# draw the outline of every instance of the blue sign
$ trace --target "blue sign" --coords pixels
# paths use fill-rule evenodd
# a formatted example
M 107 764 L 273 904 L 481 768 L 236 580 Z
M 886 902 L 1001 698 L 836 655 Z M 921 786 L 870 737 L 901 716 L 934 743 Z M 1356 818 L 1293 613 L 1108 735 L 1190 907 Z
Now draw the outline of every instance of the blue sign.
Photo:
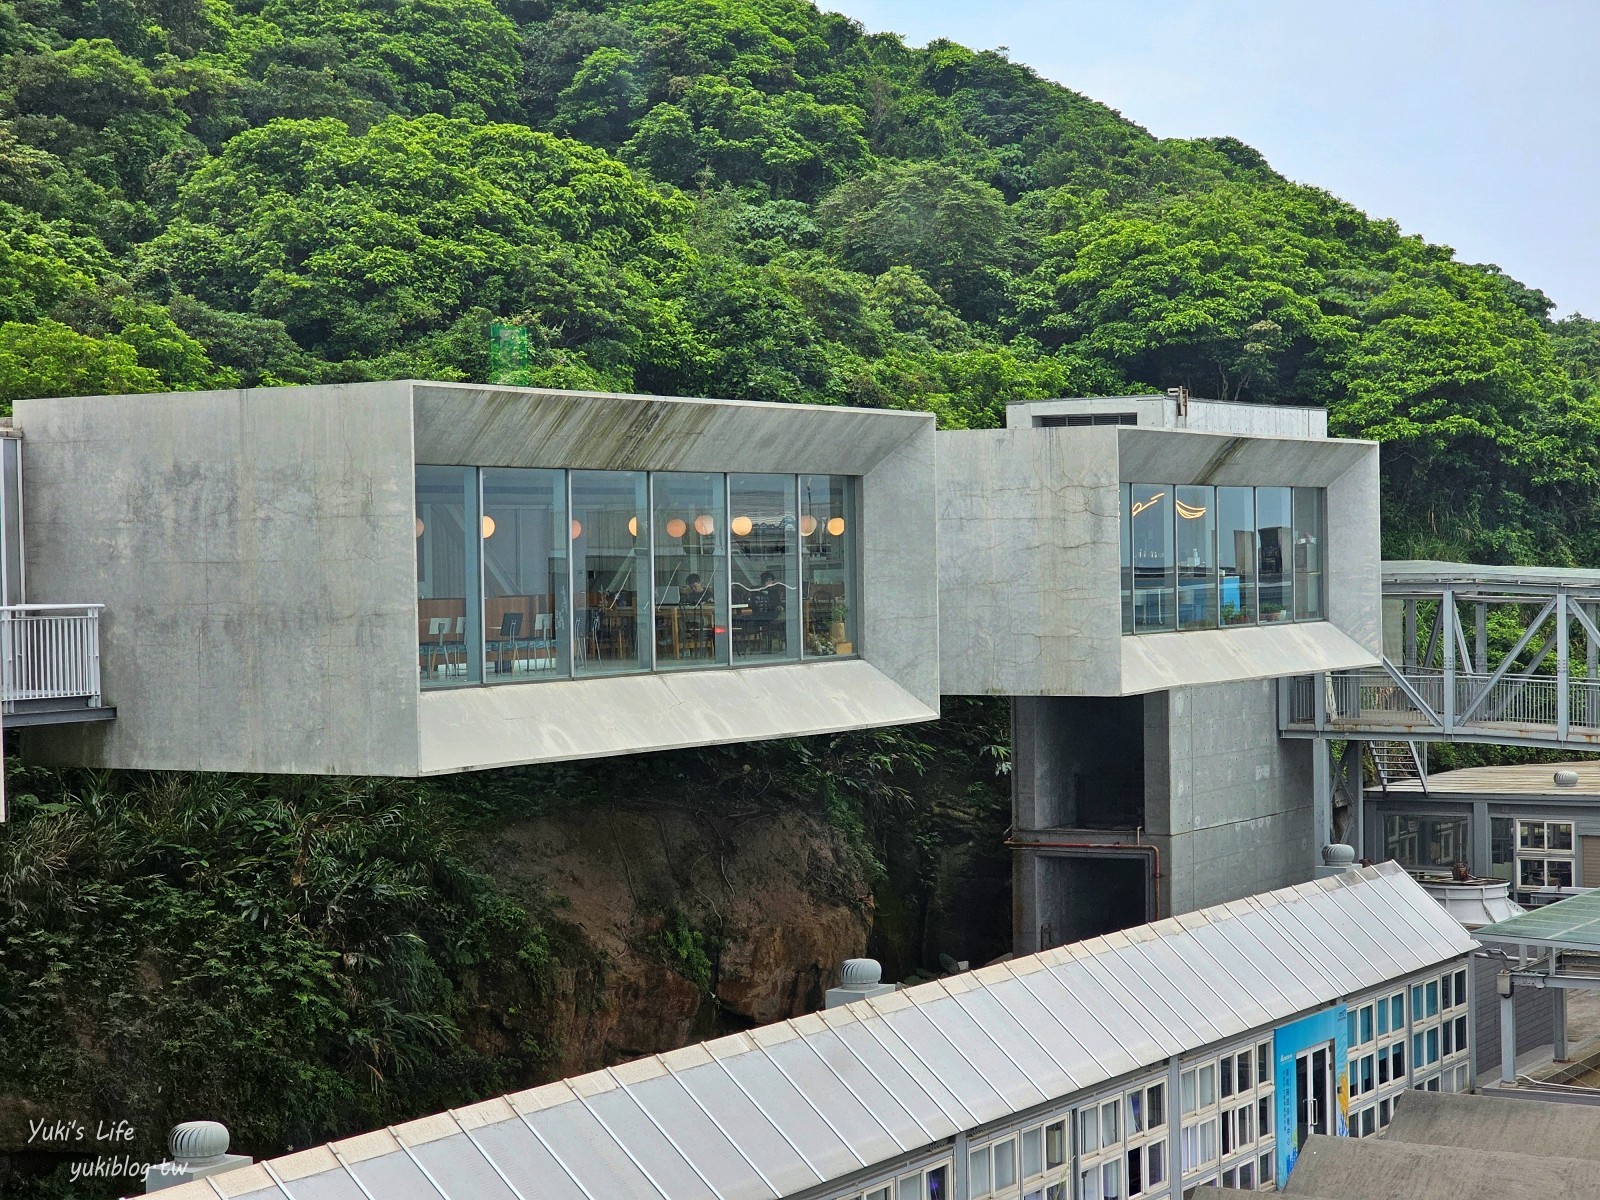
M 1347 1059 L 1348 1048 L 1347 1009 L 1341 1005 L 1279 1028 L 1274 1035 L 1276 1104 L 1276 1186 L 1282 1190 L 1298 1157 L 1297 1132 L 1296 1058 L 1302 1052 L 1332 1042 L 1335 1095 L 1337 1099 L 1332 1132 L 1339 1136 L 1348 1136 L 1349 1087 Z

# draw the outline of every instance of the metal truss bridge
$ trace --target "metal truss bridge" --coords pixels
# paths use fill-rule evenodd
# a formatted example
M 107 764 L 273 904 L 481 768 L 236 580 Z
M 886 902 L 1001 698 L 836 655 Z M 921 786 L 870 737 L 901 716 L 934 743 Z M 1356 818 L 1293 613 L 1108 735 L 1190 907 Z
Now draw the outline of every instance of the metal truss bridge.
M 1478 565 L 1420 561 L 1392 561 L 1383 563 L 1384 657 L 1381 667 L 1283 680 L 1280 695 L 1280 727 L 1284 736 L 1348 742 L 1342 773 L 1358 767 L 1360 748 L 1365 747 L 1380 786 L 1404 777 L 1426 781 L 1426 756 L 1420 744 L 1445 740 L 1600 753 L 1600 570 Z M 1318 794 L 1331 795 L 1331 768 L 1319 754 Z

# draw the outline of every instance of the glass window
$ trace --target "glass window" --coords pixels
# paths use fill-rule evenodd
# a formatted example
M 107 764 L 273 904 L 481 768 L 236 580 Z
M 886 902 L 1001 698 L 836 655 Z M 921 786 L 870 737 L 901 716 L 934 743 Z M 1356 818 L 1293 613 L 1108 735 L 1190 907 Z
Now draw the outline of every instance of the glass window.
M 1559 851 L 1570 851 L 1573 847 L 1573 827 L 1571 823 L 1561 822 L 1550 822 L 1547 827 L 1547 841 L 1549 849 Z
M 1122 1200 L 1123 1194 L 1121 1183 L 1121 1160 L 1112 1160 L 1102 1164 L 1102 1193 L 1104 1200 Z
M 1145 1176 L 1143 1168 L 1143 1151 L 1139 1148 L 1128 1149 L 1126 1156 L 1128 1189 L 1128 1196 L 1138 1196 L 1143 1192 Z
M 1100 1147 L 1097 1109 L 1092 1106 L 1079 1111 L 1079 1135 L 1078 1154 L 1088 1154 L 1095 1152 Z
M 1199 1069 L 1199 1103 L 1201 1107 L 1209 1106 L 1216 1101 L 1215 1076 L 1215 1065 L 1208 1064 Z
M 1130 492 L 1131 484 L 1119 484 L 1120 510 L 1119 536 L 1121 557 L 1121 584 L 1122 628 L 1123 634 L 1132 634 L 1134 630 L 1131 545 L 1132 522 Z
M 1541 821 L 1521 821 L 1520 825 L 1519 844 L 1522 849 L 1543 849 L 1545 845 L 1545 823 Z
M 1391 996 L 1391 1029 L 1396 1031 L 1400 1030 L 1404 1023 L 1404 992 Z
M 1263 1084 L 1268 1082 L 1271 1068 L 1271 1056 L 1270 1043 L 1264 1042 L 1257 1047 L 1257 1084 Z
M 1293 496 L 1294 577 L 1293 581 L 1295 618 L 1299 620 L 1325 619 L 1324 578 L 1324 490 L 1311 488 L 1294 488 Z
M 897 1195 L 897 1200 L 921 1200 L 920 1194 L 922 1179 L 921 1174 L 904 1176 L 898 1180 Z
M 948 1193 L 948 1168 L 944 1166 L 939 1166 L 928 1171 L 926 1175 L 926 1200 L 949 1200 Z
M 1137 632 L 1176 629 L 1173 502 L 1171 485 L 1134 484 L 1131 489 L 1134 624 Z
M 998 1191 L 1015 1185 L 1017 1181 L 1016 1143 L 1014 1139 L 1008 1139 L 995 1145 L 993 1151 L 994 1189 Z
M 974 1196 L 987 1195 L 991 1189 L 991 1148 L 985 1147 L 969 1153 L 969 1191 Z
M 1219 596 L 1219 614 L 1222 625 L 1249 624 L 1256 621 L 1257 599 L 1255 489 L 1246 487 L 1219 487 L 1217 491 Z
M 1491 817 L 1490 823 L 1491 835 L 1491 849 L 1490 876 L 1509 881 L 1513 879 L 1515 862 L 1516 822 L 1512 817 Z
M 1126 1127 L 1130 1135 L 1143 1132 L 1145 1128 L 1145 1096 L 1143 1090 L 1137 1090 L 1127 1094 L 1127 1108 Z
M 1182 1112 L 1187 1114 L 1195 1111 L 1197 1107 L 1195 1071 L 1191 1069 L 1182 1073 L 1180 1077 L 1180 1096 Z
M 804 622 L 805 654 L 811 656 L 853 655 L 858 634 L 856 564 L 859 531 L 852 480 L 844 476 L 806 475 L 800 477 L 800 509 L 799 532 L 803 549 Z
M 1177 558 L 1178 616 L 1180 629 L 1204 629 L 1217 627 L 1216 509 L 1214 488 L 1201 486 L 1179 486 L 1174 489 Z
M 1067 1154 L 1067 1146 L 1066 1127 L 1064 1122 L 1055 1122 L 1045 1127 L 1046 1168 L 1058 1167 L 1065 1162 Z
M 453 466 L 417 466 L 415 474 L 419 673 L 422 686 L 441 686 L 477 682 L 482 678 L 482 624 L 478 599 L 481 544 L 477 472 L 472 468 Z
M 1241 1092 L 1248 1090 L 1252 1082 L 1252 1062 L 1253 1056 L 1251 1051 L 1247 1050 L 1237 1056 L 1237 1089 Z
M 652 530 L 655 559 L 655 669 L 662 671 L 727 662 L 728 601 L 725 574 L 726 522 L 721 474 L 660 472 L 652 477 Z
M 647 486 L 644 472 L 576 471 L 570 473 L 573 640 L 575 671 L 579 676 L 644 670 L 649 666 L 649 609 L 646 593 L 648 571 Z
M 891 1190 L 887 1185 L 867 1192 L 864 1200 L 891 1200 Z
M 1101 1144 L 1108 1147 L 1120 1140 L 1119 1106 L 1115 1100 L 1102 1105 L 1100 1110 L 1101 1120 Z
M 565 616 L 570 538 L 566 515 L 566 480 L 561 470 L 483 469 L 483 624 L 486 642 L 485 675 L 490 683 L 564 677 L 570 674 L 570 649 Z
M 1148 1088 L 1147 1121 L 1147 1127 L 1152 1130 L 1160 1128 L 1164 1124 L 1165 1116 L 1164 1084 L 1158 1083 Z
M 1360 1043 L 1370 1042 L 1373 1038 L 1373 1018 L 1374 1014 L 1372 1005 L 1366 1005 L 1360 1009 Z
M 1389 857 L 1407 866 L 1422 867 L 1448 867 L 1465 858 L 1468 850 L 1469 825 L 1467 816 L 1418 816 L 1389 814 L 1385 819 L 1386 851 Z
M 1148 1147 L 1145 1160 L 1148 1185 L 1153 1186 L 1163 1183 L 1165 1176 L 1166 1156 L 1167 1152 L 1164 1140 L 1153 1143 Z
M 736 664 L 798 659 L 800 646 L 800 626 L 798 530 L 793 476 L 734 473 L 729 478 L 731 552 L 730 556 L 732 649 Z
M 1426 985 L 1426 1015 L 1431 1017 L 1438 1014 L 1439 1009 L 1439 983 L 1435 980 L 1430 980 Z
M 1291 619 L 1293 615 L 1291 489 L 1280 487 L 1263 487 L 1256 489 L 1256 514 L 1258 526 L 1259 618 L 1262 623 Z
M 1022 1136 L 1022 1171 L 1025 1178 L 1039 1174 L 1043 1171 L 1042 1148 L 1042 1133 L 1040 1128 L 1036 1127 L 1025 1131 Z

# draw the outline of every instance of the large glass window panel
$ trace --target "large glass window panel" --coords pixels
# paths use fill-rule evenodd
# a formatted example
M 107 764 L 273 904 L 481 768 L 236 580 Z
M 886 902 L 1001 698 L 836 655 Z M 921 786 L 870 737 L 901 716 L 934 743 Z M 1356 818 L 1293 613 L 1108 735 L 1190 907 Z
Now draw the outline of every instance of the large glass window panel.
M 572 579 L 572 651 L 578 676 L 635 671 L 647 668 L 649 644 L 647 486 L 644 472 L 575 471 L 570 474 L 571 512 L 568 532 L 571 539 Z
M 1294 488 L 1293 492 L 1294 590 L 1294 613 L 1297 620 L 1319 620 L 1326 618 L 1325 599 L 1325 541 L 1324 490 L 1315 488 Z
M 1222 625 L 1249 624 L 1256 620 L 1257 600 L 1255 489 L 1246 487 L 1218 487 L 1217 492 L 1218 529 L 1219 615 Z
M 1132 522 L 1130 492 L 1131 485 L 1124 483 L 1119 485 L 1120 511 L 1121 595 L 1122 615 L 1122 630 L 1124 634 L 1134 633 L 1133 578 L 1131 548 L 1131 538 Z
M 478 527 L 477 471 L 464 466 L 418 466 L 415 473 L 419 672 L 422 686 L 442 686 L 476 682 L 481 679 L 482 641 L 478 588 L 481 539 Z
M 723 475 L 709 473 L 656 473 L 652 478 L 652 530 L 655 558 L 655 668 L 660 671 L 718 665 L 728 662 L 727 633 L 728 628 L 727 531 Z
M 1172 486 L 1165 484 L 1132 484 L 1130 491 L 1132 524 L 1131 543 L 1133 578 L 1134 625 L 1136 632 L 1176 629 L 1176 580 L 1174 571 Z
M 1293 614 L 1291 489 L 1284 487 L 1263 487 L 1256 490 L 1259 586 L 1258 599 L 1260 621 L 1264 623 L 1291 619 Z
M 799 658 L 801 609 L 799 579 L 798 524 L 794 476 L 762 474 L 729 475 L 732 656 L 737 664 L 791 660 Z
M 807 657 L 855 654 L 859 629 L 857 567 L 859 537 L 854 480 L 846 476 L 804 475 L 799 477 L 804 614 L 804 651 Z
M 570 645 L 567 636 L 568 554 L 571 540 L 566 512 L 566 478 L 560 470 L 488 468 L 482 470 L 483 508 L 483 625 L 485 633 L 485 678 L 493 683 L 566 677 L 570 672 Z
M 1179 627 L 1183 629 L 1215 628 L 1217 623 L 1216 516 L 1215 488 L 1203 486 L 1180 486 L 1175 488 L 1175 512 Z

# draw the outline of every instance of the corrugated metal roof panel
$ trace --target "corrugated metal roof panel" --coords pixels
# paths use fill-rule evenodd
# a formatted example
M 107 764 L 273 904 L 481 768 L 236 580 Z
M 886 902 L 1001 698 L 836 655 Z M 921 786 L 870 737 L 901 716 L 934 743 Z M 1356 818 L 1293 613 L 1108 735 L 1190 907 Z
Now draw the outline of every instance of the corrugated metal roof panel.
M 1046 1101 L 1070 1096 L 1192 1050 L 1259 1030 L 1469 953 L 1476 943 L 1429 895 L 1393 863 L 1236 902 L 854 1005 L 553 1085 L 460 1113 L 463 1129 L 414 1144 L 410 1158 L 394 1139 L 351 1141 L 349 1168 L 325 1149 L 301 1153 L 284 1166 L 294 1200 L 366 1200 L 349 1171 L 380 1200 L 609 1200 L 613 1195 L 662 1200 L 771 1200 L 831 1181 Z M 215 1200 L 208 1185 L 199 1182 L 169 1191 L 170 1200 Z M 250 1195 L 274 1200 L 283 1194 L 269 1188 Z

